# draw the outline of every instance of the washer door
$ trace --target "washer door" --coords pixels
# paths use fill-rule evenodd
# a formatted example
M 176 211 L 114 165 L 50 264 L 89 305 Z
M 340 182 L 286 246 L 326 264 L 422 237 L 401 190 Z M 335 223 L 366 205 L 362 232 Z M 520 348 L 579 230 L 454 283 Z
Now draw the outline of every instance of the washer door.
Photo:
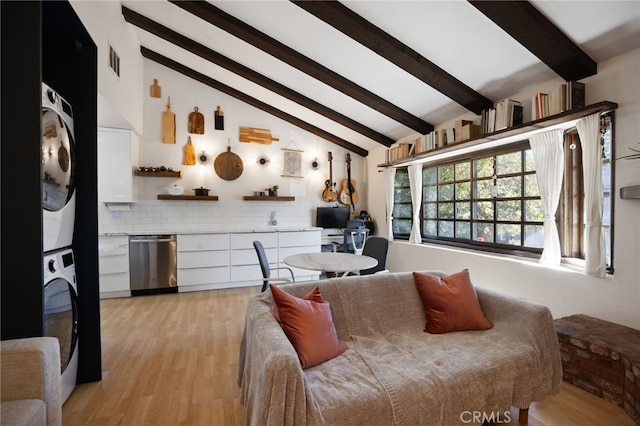
M 41 122 L 42 130 L 42 160 L 41 175 L 43 184 L 42 197 L 42 203 L 44 208 L 49 211 L 57 211 L 63 208 L 72 197 L 75 187 L 75 160 L 74 143 L 72 133 L 61 116 L 54 110 L 44 107 L 42 111 L 42 118 Z
M 44 332 L 45 336 L 54 337 L 58 338 L 60 345 L 61 367 L 61 373 L 64 372 L 68 365 L 75 349 L 78 337 L 77 326 L 77 295 L 72 285 L 66 280 L 62 278 L 55 278 L 44 286 Z

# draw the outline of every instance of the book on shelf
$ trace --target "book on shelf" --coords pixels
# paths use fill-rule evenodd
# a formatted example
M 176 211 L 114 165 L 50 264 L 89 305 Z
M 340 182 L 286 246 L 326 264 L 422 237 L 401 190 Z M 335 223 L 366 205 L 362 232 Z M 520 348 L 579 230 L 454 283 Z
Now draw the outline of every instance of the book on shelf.
M 521 102 L 508 98 L 502 100 L 497 102 L 495 106 L 495 126 L 494 131 L 505 129 L 513 125 L 514 108 L 517 106 L 521 106 Z
M 571 81 L 569 82 L 560 84 L 558 88 L 548 93 L 537 93 L 532 99 L 532 120 L 536 120 L 570 110 L 583 107 L 585 106 L 585 84 L 580 82 Z
M 455 123 L 455 142 L 460 142 L 464 140 L 463 133 L 463 126 L 468 125 L 474 123 L 470 120 L 456 120 Z

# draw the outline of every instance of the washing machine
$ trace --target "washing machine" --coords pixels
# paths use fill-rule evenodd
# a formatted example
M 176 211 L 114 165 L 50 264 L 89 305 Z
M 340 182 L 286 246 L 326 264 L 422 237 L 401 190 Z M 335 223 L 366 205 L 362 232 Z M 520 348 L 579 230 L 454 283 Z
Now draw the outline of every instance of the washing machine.
M 41 169 L 42 187 L 43 224 L 43 251 L 45 252 L 71 246 L 72 242 L 75 217 L 75 147 L 72 106 L 47 84 L 42 83 L 42 107 L 41 124 L 42 140 L 41 144 L 42 152 L 42 165 Z
M 68 248 L 47 253 L 43 256 L 44 262 L 44 335 L 57 338 L 60 345 L 62 402 L 64 403 L 75 387 L 77 378 L 79 345 L 78 332 L 77 289 L 73 251 Z

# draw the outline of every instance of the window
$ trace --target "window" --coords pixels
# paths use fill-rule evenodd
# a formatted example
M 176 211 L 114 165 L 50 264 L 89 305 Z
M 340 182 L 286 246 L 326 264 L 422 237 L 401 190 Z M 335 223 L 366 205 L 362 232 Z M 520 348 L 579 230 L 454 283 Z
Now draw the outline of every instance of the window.
M 423 165 L 423 186 L 421 213 L 421 233 L 424 241 L 527 256 L 538 256 L 542 251 L 544 242 L 543 211 L 539 193 L 533 157 L 528 140 L 495 150 L 478 152 L 465 156 Z M 577 131 L 574 129 L 565 133 L 565 168 L 562 191 L 557 216 L 557 221 L 563 257 L 584 258 L 584 217 L 582 169 L 582 155 Z M 602 116 L 601 127 L 603 150 L 603 183 L 604 205 L 603 223 L 606 247 L 608 270 L 612 273 L 612 196 L 613 180 L 611 163 L 612 153 L 612 112 Z M 401 239 L 409 237 L 412 220 L 410 189 L 407 169 L 398 169 L 396 173 L 393 220 L 394 236 Z
M 542 246 L 543 213 L 537 185 L 531 152 L 527 144 L 521 144 L 509 150 L 488 154 L 481 154 L 457 161 L 423 167 L 423 202 L 422 209 L 423 221 L 422 234 L 425 239 L 432 240 L 455 241 L 478 246 L 490 246 L 531 250 L 539 252 Z
M 394 186 L 394 198 L 393 219 L 392 224 L 394 237 L 395 236 L 409 237 L 412 224 L 412 208 L 409 178 L 407 169 L 400 169 L 396 171 Z

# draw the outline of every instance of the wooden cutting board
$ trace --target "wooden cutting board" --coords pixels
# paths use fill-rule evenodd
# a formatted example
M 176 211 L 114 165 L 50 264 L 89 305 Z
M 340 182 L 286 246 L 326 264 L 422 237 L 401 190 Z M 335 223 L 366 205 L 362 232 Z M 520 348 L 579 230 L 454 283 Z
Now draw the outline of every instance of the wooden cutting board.
M 170 96 L 166 106 L 167 110 L 162 113 L 162 142 L 169 144 L 176 144 L 176 135 L 175 114 L 171 111 L 170 102 Z
M 204 134 L 204 118 L 203 114 L 198 111 L 198 107 L 194 107 L 194 111 L 189 114 L 188 119 L 188 132 L 194 134 Z
M 231 151 L 231 147 L 227 146 L 227 151 L 217 156 L 214 162 L 214 169 L 219 177 L 225 180 L 235 180 L 243 173 L 243 162 L 239 156 Z
M 161 96 L 161 88 L 158 84 L 158 80 L 156 79 L 153 80 L 153 85 L 150 86 L 150 96 L 156 98 L 160 98 Z
M 184 159 L 183 164 L 186 165 L 195 165 L 196 163 L 196 157 L 195 148 L 193 145 L 190 137 L 188 137 L 188 139 L 187 143 L 184 148 Z
M 254 143 L 269 145 L 274 141 L 279 141 L 279 138 L 273 138 L 269 129 L 260 129 L 248 127 L 242 127 L 242 125 L 239 129 L 239 142 Z

